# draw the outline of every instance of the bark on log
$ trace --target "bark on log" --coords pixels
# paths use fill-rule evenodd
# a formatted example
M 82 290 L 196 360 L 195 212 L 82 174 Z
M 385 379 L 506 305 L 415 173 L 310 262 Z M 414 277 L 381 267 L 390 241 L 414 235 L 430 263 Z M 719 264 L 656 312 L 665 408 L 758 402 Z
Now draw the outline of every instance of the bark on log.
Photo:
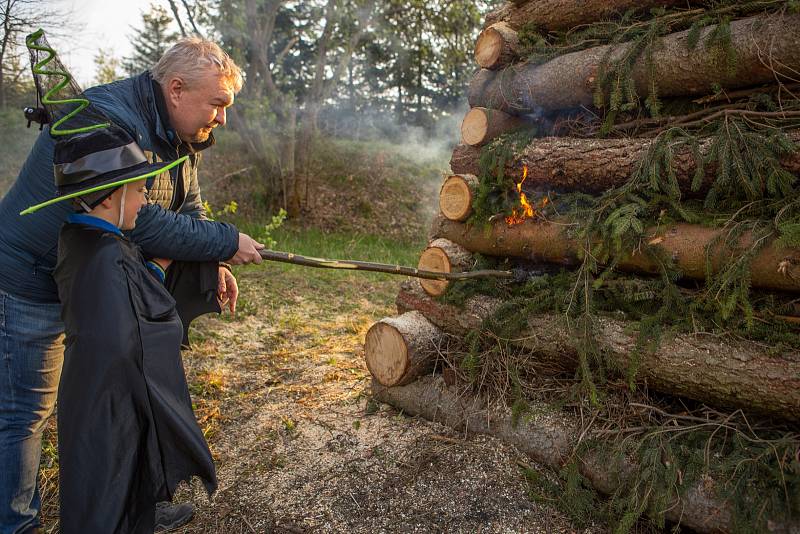
M 523 417 L 516 425 L 508 412 L 489 408 L 483 400 L 475 397 L 467 398 L 454 387 L 446 387 L 441 378 L 430 376 L 403 387 L 386 388 L 373 381 L 373 394 L 376 399 L 389 404 L 408 414 L 421 416 L 461 431 L 491 435 L 511 444 L 540 464 L 558 471 L 569 458 L 578 442 L 578 423 L 560 414 L 555 414 L 546 406 L 536 406 L 531 412 L 538 415 L 529 420 Z M 669 520 L 703 533 L 730 533 L 735 529 L 732 506 L 712 493 L 713 480 L 689 489 L 665 511 L 665 517 Z M 590 453 L 580 460 L 579 470 L 597 490 L 608 495 L 613 493 L 617 487 L 635 472 L 637 466 L 627 459 L 617 466 L 611 465 L 598 454 Z M 800 533 L 800 524 L 796 520 L 789 523 L 773 523 L 773 532 L 791 534 Z
M 528 175 L 523 186 L 524 191 L 545 192 L 549 190 L 597 193 L 625 184 L 638 169 L 654 141 L 650 139 L 634 138 L 606 139 L 583 139 L 563 137 L 546 137 L 535 139 L 514 158 L 507 162 L 504 174 L 521 181 L 523 167 L 528 166 Z M 697 163 L 689 147 L 675 152 L 673 167 L 682 192 L 687 198 L 703 196 L 717 175 L 713 165 L 707 165 L 705 180 L 699 191 L 692 191 L 691 186 L 697 167 Z M 453 173 L 480 175 L 480 149 L 461 144 L 456 147 L 451 158 L 451 168 Z M 781 158 L 781 164 L 789 172 L 800 175 L 800 150 Z M 700 151 L 704 156 L 711 146 L 709 140 L 700 143 Z M 800 143 L 800 131 L 796 130 L 788 133 L 793 142 Z M 464 199 L 456 196 L 453 190 L 454 196 L 448 200 L 454 207 Z
M 489 233 L 482 228 L 450 221 L 440 217 L 433 222 L 432 234 L 436 237 L 443 237 L 461 245 L 470 251 L 493 256 L 516 257 L 568 266 L 578 265 L 579 244 L 569 234 L 570 225 L 564 224 L 530 220 L 510 227 L 501 221 L 494 222 Z M 646 230 L 647 240 L 642 246 L 651 246 L 670 256 L 684 277 L 701 280 L 706 276 L 706 248 L 721 235 L 722 230 L 681 223 L 668 227 Z M 753 287 L 767 289 L 796 292 L 800 290 L 800 250 L 789 248 L 781 248 L 772 240 L 757 253 L 750 265 Z M 652 274 L 658 273 L 658 266 L 643 253 L 634 251 L 631 256 L 619 262 L 619 268 L 625 271 Z M 716 245 L 710 252 L 711 272 L 717 274 L 725 258 L 725 251 Z M 752 246 L 752 237 L 746 232 L 738 244 L 744 248 Z
M 699 45 L 691 52 L 687 46 L 688 30 L 665 36 L 652 55 L 655 81 L 660 96 L 699 95 L 712 93 L 712 84 L 717 84 L 724 89 L 733 89 L 771 82 L 782 77 L 793 79 L 800 66 L 800 14 L 756 16 L 731 22 L 731 45 L 736 55 L 735 67 L 731 68 L 719 54 L 705 49 L 705 38 L 714 27 L 705 28 Z M 563 55 L 541 65 L 522 63 L 500 71 L 483 69 L 474 76 L 469 89 L 469 102 L 472 107 L 488 107 L 516 115 L 542 111 L 591 106 L 599 67 L 613 45 L 607 45 Z M 649 69 L 644 58 L 640 58 L 633 67 L 632 76 L 638 94 L 644 98 L 652 85 Z M 614 47 L 609 56 L 612 61 L 623 56 L 631 45 L 627 43 Z
M 771 354 L 761 345 L 751 342 L 700 335 L 678 335 L 663 340 L 656 352 L 642 354 L 636 377 L 636 382 L 652 390 L 693 399 L 709 405 L 742 410 L 796 422 L 800 420 L 800 353 Z M 571 336 L 562 315 L 543 314 L 529 317 L 527 326 L 511 344 L 529 350 L 538 370 L 543 373 L 572 372 L 578 368 L 577 340 Z M 472 297 L 463 309 L 431 299 L 411 284 L 404 284 L 397 298 L 397 305 L 400 312 L 418 311 L 447 333 L 459 336 L 480 327 L 482 321 L 497 309 L 501 301 L 487 297 Z M 625 376 L 635 352 L 636 336 L 631 324 L 614 318 L 599 317 L 596 335 L 600 349 L 621 376 Z
M 421 313 L 435 325 L 448 333 L 462 338 L 471 331 L 481 328 L 482 322 L 495 311 L 502 302 L 498 299 L 482 296 L 475 296 L 468 299 L 461 308 L 441 303 L 428 295 L 412 280 L 407 280 L 401 284 L 401 288 L 395 300 L 398 312 L 402 314 L 412 311 L 417 311 Z
M 366 334 L 365 343 L 365 361 L 370 372 L 377 381 L 386 386 L 402 385 L 410 382 L 433 368 L 437 348 L 442 338 L 442 332 L 420 313 L 415 310 L 397 317 L 384 319 L 372 325 Z
M 489 142 L 500 135 L 522 128 L 529 124 L 524 119 L 496 110 L 484 108 L 472 108 L 467 114 L 462 122 L 461 129 L 462 139 L 464 143 L 473 146 L 480 146 Z
M 445 180 L 440 190 L 439 201 L 440 212 L 448 219 L 458 221 L 464 221 L 472 214 L 472 205 L 477 189 L 479 182 L 478 178 L 473 174 L 458 174 L 448 176 Z
M 481 174 L 480 162 L 481 148 L 461 143 L 455 147 L 450 160 L 450 168 L 452 173 L 456 175 L 470 175 L 477 176 Z M 521 165 L 518 165 L 518 159 L 509 165 L 512 166 L 517 173 L 521 173 Z M 449 217 L 452 220 L 458 220 L 453 218 Z
M 462 272 L 470 270 L 474 264 L 474 258 L 469 251 L 447 239 L 436 239 L 430 243 L 421 255 L 418 264 L 418 269 L 428 271 L 449 273 L 454 272 Z M 428 295 L 435 296 L 441 296 L 446 290 L 450 283 L 448 280 L 430 280 L 420 279 L 419 284 Z
M 475 59 L 480 67 L 493 70 L 504 67 L 517 58 L 519 50 L 519 41 L 517 33 L 507 22 L 498 22 L 484 29 L 480 34 L 476 42 L 474 54 Z
M 512 28 L 518 29 L 527 24 L 531 24 L 540 29 L 549 31 L 567 29 L 577 26 L 603 20 L 615 18 L 634 8 L 644 12 L 656 7 L 686 6 L 687 2 L 683 0 L 535 0 L 526 2 L 508 2 L 503 6 L 488 14 L 484 26 L 488 27 L 498 22 L 507 22 Z

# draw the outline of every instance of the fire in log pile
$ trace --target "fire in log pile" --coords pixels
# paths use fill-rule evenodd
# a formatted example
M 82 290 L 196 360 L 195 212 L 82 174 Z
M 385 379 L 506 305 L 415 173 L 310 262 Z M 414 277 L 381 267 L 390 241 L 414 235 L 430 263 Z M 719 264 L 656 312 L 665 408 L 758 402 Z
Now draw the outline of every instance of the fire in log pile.
M 550 198 L 546 196 L 541 199 L 537 208 L 535 208 L 528 202 L 526 194 L 521 190 L 522 182 L 516 185 L 520 200 L 521 208 L 517 212 L 517 208 L 513 208 L 512 215 L 505 218 L 507 224 L 510 226 L 523 223 L 527 220 L 534 218 L 536 214 L 546 207 L 550 203 Z
M 507 216 L 505 220 L 508 225 L 512 225 L 519 224 L 530 218 L 533 218 L 535 213 L 533 206 L 528 202 L 526 194 L 522 190 L 522 186 L 527 178 L 528 172 L 527 166 L 525 166 L 523 170 L 522 178 L 516 185 L 516 189 L 519 196 L 519 200 L 520 208 L 514 207 L 511 215 Z

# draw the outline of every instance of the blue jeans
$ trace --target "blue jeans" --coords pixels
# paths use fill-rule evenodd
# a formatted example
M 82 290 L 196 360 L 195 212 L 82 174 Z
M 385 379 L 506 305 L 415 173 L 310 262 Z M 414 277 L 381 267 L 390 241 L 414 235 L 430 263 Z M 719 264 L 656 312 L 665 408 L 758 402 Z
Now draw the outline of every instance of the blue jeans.
M 18 298 L 0 291 L 0 534 L 18 534 L 38 525 L 41 502 L 38 485 L 38 472 L 41 453 L 43 428 L 54 407 L 63 359 L 63 325 L 60 318 L 60 303 L 37 303 Z

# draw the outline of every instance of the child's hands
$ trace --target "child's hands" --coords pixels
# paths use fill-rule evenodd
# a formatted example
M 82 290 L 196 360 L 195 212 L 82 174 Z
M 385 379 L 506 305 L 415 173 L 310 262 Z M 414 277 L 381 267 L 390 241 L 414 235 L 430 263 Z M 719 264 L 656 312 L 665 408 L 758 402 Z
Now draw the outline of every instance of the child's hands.
M 154 258 L 150 261 L 152 261 L 156 263 L 165 271 L 166 271 L 173 261 L 172 259 L 164 258 Z

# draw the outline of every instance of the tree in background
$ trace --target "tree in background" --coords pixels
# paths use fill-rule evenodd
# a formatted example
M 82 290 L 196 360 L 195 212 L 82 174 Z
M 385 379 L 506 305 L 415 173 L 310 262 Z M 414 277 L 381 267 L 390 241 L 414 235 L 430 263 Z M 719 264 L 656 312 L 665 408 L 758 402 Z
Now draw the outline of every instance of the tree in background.
M 123 60 L 122 65 L 126 73 L 131 76 L 138 74 L 152 67 L 169 47 L 177 40 L 178 34 L 170 30 L 172 19 L 164 8 L 155 4 L 151 4 L 150 9 L 142 14 L 142 29 L 134 29 L 135 33 L 131 40 L 134 50 L 131 56 Z
M 188 23 L 188 31 L 180 11 L 180 7 L 176 0 L 168 0 L 169 5 L 182 36 L 187 36 L 188 32 L 198 35 L 203 35 L 197 24 L 208 20 L 209 15 L 208 10 L 208 5 L 204 2 L 190 2 L 187 0 L 181 0 L 181 5 L 184 9 L 184 16 Z
M 318 129 L 318 119 L 321 109 L 333 96 L 374 13 L 374 2 L 370 0 L 336 0 L 297 2 L 242 0 L 222 0 L 218 5 L 217 29 L 223 45 L 244 68 L 247 81 L 239 100 L 241 104 L 234 107 L 231 114 L 233 124 L 256 158 L 267 167 L 271 162 L 270 189 L 282 192 L 283 203 L 291 215 L 299 215 L 307 204 L 310 191 L 309 159 Z
M 54 8 L 45 0 L 0 0 L 0 109 L 5 108 L 10 104 L 19 105 L 18 98 L 33 92 L 32 80 L 29 74 L 28 55 L 24 41 L 26 35 L 40 27 L 47 29 L 49 35 L 53 33 L 50 28 L 62 24 L 70 17 L 67 13 Z
M 470 53 L 482 16 L 491 7 L 489 2 L 458 0 L 387 0 L 382 3 L 378 18 L 368 41 L 355 60 L 362 65 L 363 82 L 369 86 L 372 97 L 366 106 L 381 113 L 392 110 L 398 123 L 415 125 L 430 129 L 433 123 L 444 114 L 451 112 L 463 100 L 468 80 L 474 69 L 474 63 Z
M 113 82 L 123 77 L 119 70 L 121 62 L 120 59 L 114 56 L 111 50 L 101 48 L 94 57 L 94 61 L 96 69 L 95 79 L 95 83 L 99 85 Z

